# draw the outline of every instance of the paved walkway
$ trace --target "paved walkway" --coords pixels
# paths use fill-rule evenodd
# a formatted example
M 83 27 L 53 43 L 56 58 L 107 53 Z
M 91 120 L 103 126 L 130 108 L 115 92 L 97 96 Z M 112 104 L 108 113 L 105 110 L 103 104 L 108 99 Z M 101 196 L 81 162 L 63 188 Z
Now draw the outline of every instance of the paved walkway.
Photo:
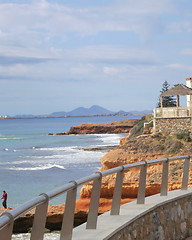
M 112 236 L 119 231 L 139 217 L 145 214 L 158 206 L 161 206 L 161 204 L 167 203 L 171 201 L 171 200 L 175 200 L 181 197 L 187 196 L 189 194 L 190 196 L 192 192 L 192 188 L 191 188 L 187 190 L 178 190 L 170 191 L 168 195 L 169 196 L 161 196 L 158 194 L 148 197 L 145 200 L 145 204 L 137 204 L 136 201 L 131 202 L 123 205 L 121 207 L 121 214 L 117 216 L 111 216 L 109 212 L 103 214 L 98 217 L 98 220 L 97 229 L 85 229 L 86 227 L 86 223 L 79 226 L 74 229 L 72 239 L 75 240 L 100 240 L 107 239 Z M 188 240 L 192 240 L 192 237 L 185 239 Z

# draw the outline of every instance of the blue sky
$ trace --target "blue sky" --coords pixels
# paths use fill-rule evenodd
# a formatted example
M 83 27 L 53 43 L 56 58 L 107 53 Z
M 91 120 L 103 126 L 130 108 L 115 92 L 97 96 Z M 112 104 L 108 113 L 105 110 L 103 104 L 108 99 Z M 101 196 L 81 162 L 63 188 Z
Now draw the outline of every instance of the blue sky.
M 167 80 L 170 86 L 179 83 L 185 84 L 185 78 L 192 76 L 192 2 L 188 0 L 136 0 L 41 0 L 0 0 L 0 115 L 31 114 L 47 114 L 57 111 L 70 111 L 79 106 L 88 107 L 95 105 L 99 105 L 113 111 L 123 110 L 127 111 L 136 110 L 153 109 L 156 105 L 163 82 Z

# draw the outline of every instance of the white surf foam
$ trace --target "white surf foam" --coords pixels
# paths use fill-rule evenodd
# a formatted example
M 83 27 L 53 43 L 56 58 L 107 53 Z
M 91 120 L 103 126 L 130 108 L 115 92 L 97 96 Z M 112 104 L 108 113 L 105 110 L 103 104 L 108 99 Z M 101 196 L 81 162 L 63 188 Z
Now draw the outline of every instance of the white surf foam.
M 12 236 L 12 240 L 29 240 L 31 235 L 32 234 L 26 233 L 24 234 L 15 234 Z M 60 238 L 60 234 L 58 233 L 45 233 L 44 236 L 43 240 L 59 240 Z
M 0 135 L 0 140 L 21 140 L 23 138 L 13 137 L 1 137 Z
M 66 170 L 66 168 L 60 165 L 54 164 L 47 164 L 47 165 L 32 167 L 22 167 L 24 168 L 20 167 L 13 167 L 8 169 L 10 170 L 25 171 L 30 171 L 45 170 L 54 168 L 58 168 L 61 169 Z
M 96 134 L 96 135 L 104 144 L 109 146 L 110 145 L 115 145 L 119 144 L 121 138 L 125 137 L 127 134 Z
M 24 155 L 19 157 L 18 161 L 9 162 L 4 163 L 9 167 L 6 169 L 15 170 L 21 170 L 19 171 L 26 170 L 30 171 L 45 170 L 49 169 L 54 168 L 66 169 L 65 168 L 78 166 L 79 163 L 82 166 L 90 166 L 88 165 L 98 163 L 100 166 L 100 159 L 107 153 L 104 151 L 90 151 L 88 149 L 119 144 L 119 140 L 122 138 L 122 134 L 94 134 L 99 140 L 99 144 L 82 146 L 71 146 L 49 147 L 31 147 L 30 149 L 34 151 L 34 154 L 30 151 L 28 156 Z M 15 151 L 19 151 L 18 149 Z
M 71 151 L 75 152 L 76 150 L 77 148 L 78 150 L 78 146 L 72 146 L 66 147 L 67 146 L 63 147 L 50 147 L 40 148 L 36 148 L 36 150 L 45 151 L 70 151 L 71 153 Z
M 28 156 L 29 160 L 24 162 L 27 163 L 35 164 L 40 163 L 44 164 L 47 163 L 51 163 L 51 164 L 56 162 L 58 164 L 66 164 L 71 163 L 69 164 L 78 163 L 82 163 L 99 161 L 101 157 L 105 154 L 104 152 L 96 151 L 86 151 L 79 149 L 81 150 L 77 150 L 72 153 L 62 154 L 58 154 L 46 156 Z M 14 163 L 22 163 L 21 161 L 17 162 Z M 26 157 L 25 158 L 26 160 Z

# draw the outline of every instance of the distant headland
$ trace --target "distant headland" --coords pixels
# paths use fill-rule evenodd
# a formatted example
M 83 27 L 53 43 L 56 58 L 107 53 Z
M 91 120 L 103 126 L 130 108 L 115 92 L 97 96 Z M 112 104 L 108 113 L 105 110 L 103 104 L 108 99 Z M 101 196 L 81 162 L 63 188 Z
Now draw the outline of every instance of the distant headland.
M 32 114 L 24 115 L 17 115 L 13 116 L 5 115 L 0 115 L 0 119 L 22 119 L 41 118 L 56 118 L 75 117 L 82 117 L 101 116 L 128 116 L 145 115 L 153 112 L 151 111 L 153 110 L 143 110 L 139 111 L 135 110 L 129 111 L 125 111 L 121 110 L 116 112 L 112 111 L 97 105 L 94 105 L 89 108 L 81 107 L 79 107 L 73 110 L 68 112 L 62 111 L 58 112 L 54 112 L 50 114 L 42 115 L 30 115 Z

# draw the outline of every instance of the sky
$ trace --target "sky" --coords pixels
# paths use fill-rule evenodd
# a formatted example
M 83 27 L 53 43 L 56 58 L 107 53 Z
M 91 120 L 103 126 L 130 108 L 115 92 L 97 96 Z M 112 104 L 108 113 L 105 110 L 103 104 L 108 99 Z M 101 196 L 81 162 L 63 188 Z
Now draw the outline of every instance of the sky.
M 74 0 L 0 0 L 0 115 L 33 114 L 47 114 L 59 111 L 70 111 L 78 107 L 84 107 L 88 108 L 95 104 L 113 111 L 125 110 L 124 111 L 152 109 L 156 107 L 161 89 L 164 81 L 168 81 L 170 87 L 178 83 L 185 84 L 186 77 L 192 77 L 192 0 Z

